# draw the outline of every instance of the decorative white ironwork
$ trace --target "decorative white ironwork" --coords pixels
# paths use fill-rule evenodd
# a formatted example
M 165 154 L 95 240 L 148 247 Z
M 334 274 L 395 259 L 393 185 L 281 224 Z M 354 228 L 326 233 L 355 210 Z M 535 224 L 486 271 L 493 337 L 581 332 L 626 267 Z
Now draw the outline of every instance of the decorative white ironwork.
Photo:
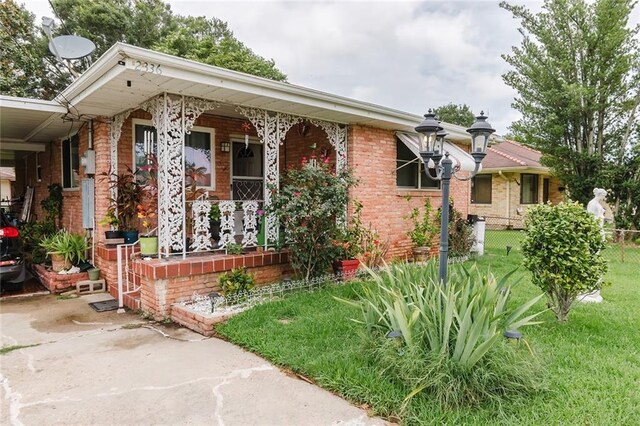
M 301 117 L 280 113 L 269 113 L 268 111 L 261 109 L 237 107 L 238 111 L 246 117 L 254 126 L 264 146 L 264 177 L 265 181 L 264 196 L 265 207 L 269 205 L 271 201 L 271 188 L 278 188 L 279 180 L 279 147 L 281 142 L 285 140 L 286 134 L 292 126 L 304 119 Z M 278 240 L 278 224 L 276 218 L 273 214 L 266 215 L 266 239 L 270 242 L 274 242 Z
M 210 229 L 209 226 L 208 215 L 211 208 L 211 201 L 204 199 L 198 199 L 192 203 L 193 227 L 192 243 L 190 247 L 192 251 L 196 251 L 210 250 L 212 249 Z
M 244 215 L 244 227 L 243 232 L 244 234 L 242 242 L 243 247 L 252 246 L 257 245 L 257 241 L 258 227 L 257 219 L 258 203 L 257 201 L 244 201 L 242 204 Z
M 321 276 L 307 280 L 285 281 L 269 285 L 256 287 L 249 291 L 226 296 L 214 293 L 199 295 L 195 292 L 189 300 L 178 303 L 195 311 L 205 314 L 223 314 L 241 311 L 266 302 L 283 298 L 303 292 L 311 292 L 330 285 L 342 285 L 348 282 L 345 278 L 351 279 L 356 278 L 365 279 L 370 272 L 361 269 L 346 277 L 341 273 Z
M 234 221 L 235 205 L 236 205 L 234 201 L 221 201 L 219 204 L 221 225 L 220 226 L 220 235 L 219 248 L 225 248 L 230 243 L 235 243 L 235 219 Z
M 192 97 L 185 97 L 184 100 L 185 109 L 184 114 L 184 129 L 186 133 L 190 132 L 197 118 L 203 113 L 208 110 L 212 110 L 218 108 L 220 105 L 214 102 Z
M 120 114 L 114 116 L 111 121 L 110 130 L 110 176 L 109 178 L 111 182 L 116 178 L 112 175 L 115 173 L 117 174 L 118 168 L 118 144 L 121 134 L 123 124 L 132 110 L 128 110 Z M 111 199 L 114 200 L 117 198 L 117 189 L 116 185 L 111 185 L 110 192 Z M 117 206 L 113 206 L 116 208 L 116 215 L 117 213 Z
M 316 119 L 310 119 L 309 121 L 313 124 L 323 129 L 327 135 L 329 141 L 336 153 L 336 167 L 337 171 L 342 171 L 346 169 L 347 165 L 347 126 L 341 126 L 340 124 Z
M 195 121 L 204 111 L 219 107 L 216 103 L 195 98 L 168 94 L 164 93 L 148 100 L 139 106 L 152 115 L 152 121 L 158 136 L 158 161 L 160 165 L 158 172 L 158 230 L 160 250 L 164 254 L 169 254 L 170 248 L 179 251 L 185 251 L 185 217 L 186 210 L 184 200 L 184 135 L 192 128 Z

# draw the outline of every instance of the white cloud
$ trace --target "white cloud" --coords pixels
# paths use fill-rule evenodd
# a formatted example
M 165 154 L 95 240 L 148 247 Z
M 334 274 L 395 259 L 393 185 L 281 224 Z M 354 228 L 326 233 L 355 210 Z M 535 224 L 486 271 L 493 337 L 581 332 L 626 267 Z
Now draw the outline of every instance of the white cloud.
M 500 75 L 509 68 L 500 56 L 522 40 L 517 32 L 518 22 L 493 1 L 442 2 L 432 1 L 249 1 L 169 0 L 175 13 L 214 16 L 226 21 L 237 37 L 258 54 L 274 59 L 278 68 L 287 74 L 291 83 L 387 106 L 414 113 L 423 113 L 429 108 L 452 102 L 469 104 L 477 113 L 482 109 L 490 113 L 490 121 L 499 132 L 505 132 L 512 121 L 519 118 L 519 114 L 510 108 L 515 92 L 503 83 Z M 29 0 L 27 7 L 38 15 L 51 14 L 46 0 Z M 538 12 L 542 1 L 526 1 L 527 7 Z M 632 22 L 640 22 L 640 7 L 632 15 Z

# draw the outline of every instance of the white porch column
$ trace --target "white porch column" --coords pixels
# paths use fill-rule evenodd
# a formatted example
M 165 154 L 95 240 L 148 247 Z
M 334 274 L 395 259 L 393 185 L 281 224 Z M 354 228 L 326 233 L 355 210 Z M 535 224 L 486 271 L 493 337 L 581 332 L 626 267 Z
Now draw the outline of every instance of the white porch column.
M 279 146 L 284 140 L 289 129 L 295 124 L 303 120 L 299 117 L 280 113 L 269 113 L 268 111 L 260 109 L 237 107 L 238 111 L 246 117 L 253 124 L 264 147 L 264 203 L 267 207 L 271 202 L 271 194 L 270 187 L 278 188 L 279 184 Z M 277 242 L 279 237 L 279 227 L 276 218 L 273 214 L 266 215 L 266 243 L 273 242 Z
M 143 103 L 140 108 L 149 112 L 152 116 L 152 121 L 158 136 L 158 222 L 159 254 L 168 256 L 172 250 L 185 253 L 187 248 L 185 243 L 186 235 L 185 219 L 186 215 L 184 179 L 185 170 L 184 159 L 184 136 L 192 128 L 195 121 L 205 110 L 216 108 L 217 104 L 193 98 L 169 94 L 165 93 Z

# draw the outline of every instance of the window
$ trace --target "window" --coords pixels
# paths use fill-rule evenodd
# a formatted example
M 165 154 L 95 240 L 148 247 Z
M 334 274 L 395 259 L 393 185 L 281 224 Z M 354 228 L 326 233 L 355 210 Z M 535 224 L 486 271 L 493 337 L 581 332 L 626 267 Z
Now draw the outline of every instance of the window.
M 543 203 L 547 203 L 549 200 L 549 194 L 550 182 L 549 178 L 544 178 L 543 181 Z
M 521 181 L 520 204 L 538 204 L 538 175 L 534 174 L 521 174 Z
M 214 140 L 214 129 L 194 127 L 190 133 L 185 135 L 185 167 L 198 169 L 202 174 L 196 178 L 199 187 L 215 188 Z M 150 154 L 157 154 L 157 136 L 155 128 L 149 125 L 140 124 L 141 120 L 134 120 L 134 135 L 135 169 L 138 170 L 147 163 L 147 156 Z
M 63 188 L 67 189 L 78 188 L 79 186 L 79 167 L 80 163 L 79 158 L 79 137 L 77 134 L 72 137 L 62 142 L 62 172 Z
M 491 204 L 492 200 L 492 174 L 481 174 L 474 177 L 471 182 L 471 203 L 478 204 Z
M 440 182 L 429 179 L 426 175 L 424 164 L 422 160 L 418 159 L 410 149 L 402 142 L 397 139 L 397 151 L 396 178 L 398 187 L 424 189 L 436 189 L 440 188 Z M 434 169 L 429 169 L 431 176 L 435 176 L 436 173 Z

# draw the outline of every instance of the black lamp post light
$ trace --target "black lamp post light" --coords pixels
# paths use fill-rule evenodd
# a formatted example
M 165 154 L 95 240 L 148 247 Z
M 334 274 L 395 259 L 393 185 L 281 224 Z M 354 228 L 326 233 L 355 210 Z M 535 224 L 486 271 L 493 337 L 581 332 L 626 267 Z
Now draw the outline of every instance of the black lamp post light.
M 442 193 L 442 207 L 440 241 L 439 274 L 439 281 L 446 286 L 447 279 L 448 245 L 449 199 L 450 180 L 452 176 L 460 180 L 468 180 L 475 176 L 479 170 L 481 162 L 485 156 L 489 138 L 495 131 L 487 121 L 487 117 L 481 112 L 467 132 L 471 134 L 472 142 L 471 154 L 475 161 L 475 168 L 467 178 L 461 178 L 455 175 L 459 170 L 459 166 L 453 167 L 453 162 L 449 157 L 449 153 L 444 151 L 444 141 L 447 134 L 431 109 L 424 115 L 425 119 L 414 129 L 420 134 L 420 153 L 426 168 L 431 159 L 436 166 L 436 177 L 427 172 L 426 174 L 431 180 L 441 181 Z

